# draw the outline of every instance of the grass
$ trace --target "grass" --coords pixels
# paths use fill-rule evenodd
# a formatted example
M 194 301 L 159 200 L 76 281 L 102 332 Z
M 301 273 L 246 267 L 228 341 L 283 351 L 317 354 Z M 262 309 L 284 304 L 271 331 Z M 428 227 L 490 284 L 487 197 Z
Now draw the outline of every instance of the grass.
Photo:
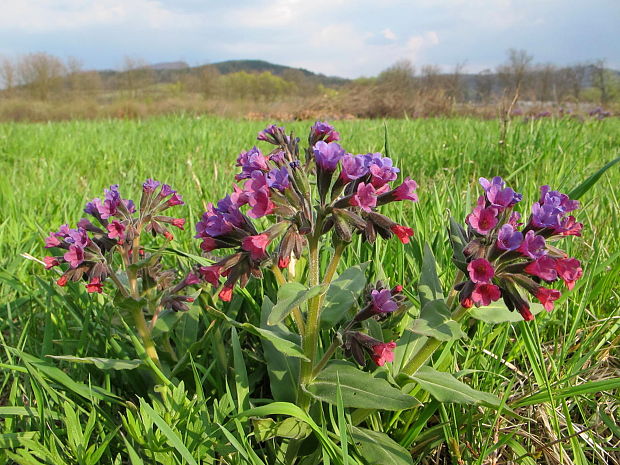
M 177 116 L 137 121 L 111 121 L 0 125 L 0 335 L 3 346 L 0 357 L 0 463 L 189 463 L 200 458 L 206 463 L 280 463 L 284 458 L 272 442 L 254 443 L 250 421 L 233 415 L 244 405 L 261 405 L 270 394 L 264 384 L 261 360 L 253 352 L 256 342 L 243 331 L 224 347 L 229 331 L 195 308 L 187 314 L 175 330 L 174 344 L 192 350 L 186 370 L 168 388 L 175 393 L 161 401 L 148 390 L 152 383 L 143 371 L 100 370 L 88 365 L 50 359 L 46 356 L 134 358 L 139 348 L 119 330 L 119 314 L 105 299 L 74 288 L 60 289 L 52 284 L 53 274 L 20 254 L 43 257 L 43 236 L 65 222 L 76 223 L 85 202 L 113 183 L 120 184 L 123 195 L 135 198 L 145 177 L 164 180 L 181 192 L 187 204 L 181 210 L 189 221 L 186 230 L 175 235 L 182 250 L 200 251 L 191 231 L 207 203 L 229 191 L 237 153 L 255 144 L 255 135 L 266 123 Z M 501 396 L 514 414 L 469 405 L 445 404 L 424 397 L 425 405 L 410 415 L 374 415 L 365 421 L 370 429 L 390 428 L 390 435 L 413 454 L 416 463 L 444 463 L 448 456 L 466 463 L 616 463 L 620 460 L 618 330 L 620 326 L 620 169 L 616 164 L 583 197 L 579 218 L 585 225 L 583 237 L 566 241 L 568 254 L 582 259 L 585 275 L 573 292 L 565 294 L 552 313 L 539 316 L 535 322 L 493 325 L 470 323 L 467 340 L 446 345 L 433 362 L 435 368 L 458 373 L 474 388 Z M 390 208 L 393 218 L 416 229 L 416 239 L 406 247 L 395 241 L 379 241 L 374 249 L 357 243 L 346 252 L 345 265 L 371 259 L 370 274 L 403 285 L 414 296 L 424 241 L 431 244 L 445 289 L 455 274 L 446 232 L 448 212 L 461 221 L 475 201 L 477 177 L 501 175 L 524 196 L 524 205 L 535 201 L 541 183 L 568 192 L 620 153 L 620 119 L 582 123 L 568 119 L 510 123 L 505 144 L 499 144 L 499 122 L 468 119 L 338 121 L 343 145 L 352 153 L 385 151 L 385 127 L 388 133 L 388 151 L 404 174 L 419 182 L 420 203 Z M 335 407 L 317 426 L 341 433 L 320 438 L 324 451 L 348 449 L 339 445 L 343 424 L 351 419 Z M 226 311 L 233 319 L 254 318 L 250 298 L 234 300 Z M 275 294 L 273 280 L 267 279 L 262 288 L 254 282 L 248 289 L 252 298 Z M 308 122 L 286 124 L 298 134 L 305 134 Z M 94 396 L 89 385 L 102 387 Z

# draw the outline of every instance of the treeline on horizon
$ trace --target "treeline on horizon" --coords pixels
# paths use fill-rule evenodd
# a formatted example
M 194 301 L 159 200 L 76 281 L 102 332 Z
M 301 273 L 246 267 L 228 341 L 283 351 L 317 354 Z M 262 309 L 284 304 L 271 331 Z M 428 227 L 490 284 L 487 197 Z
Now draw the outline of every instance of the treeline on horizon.
M 121 71 L 88 71 L 75 57 L 64 60 L 46 53 L 32 53 L 14 58 L 0 57 L 0 120 L 32 121 L 111 117 L 139 117 L 177 112 L 266 119 L 359 118 L 464 115 L 496 117 L 499 109 L 525 115 L 586 114 L 595 106 L 614 111 L 620 103 L 620 73 L 608 68 L 603 60 L 560 67 L 552 64 L 537 64 L 526 51 L 510 49 L 504 63 L 476 74 L 467 74 L 462 64 L 446 74 L 436 65 L 415 66 L 407 60 L 397 62 L 374 77 L 350 80 L 324 76 L 304 70 L 253 60 L 231 61 L 195 67 L 177 63 L 154 67 L 141 59 L 125 58 Z M 598 110 L 598 115 L 611 113 Z

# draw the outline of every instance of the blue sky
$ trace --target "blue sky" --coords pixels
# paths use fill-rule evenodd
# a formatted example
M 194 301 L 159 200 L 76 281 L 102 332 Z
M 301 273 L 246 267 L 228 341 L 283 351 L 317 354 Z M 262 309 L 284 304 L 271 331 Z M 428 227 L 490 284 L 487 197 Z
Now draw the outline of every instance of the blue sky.
M 458 63 L 465 63 L 465 71 L 472 72 L 494 67 L 505 59 L 507 48 L 522 48 L 534 55 L 535 61 L 565 64 L 604 58 L 610 66 L 620 69 L 620 0 L 409 0 L 315 0 L 223 1 L 193 0 L 3 0 L 0 17 L 0 55 L 14 57 L 27 52 L 44 51 L 64 58 L 71 56 L 79 58 L 87 69 L 120 68 L 125 56 L 139 57 L 152 63 L 181 60 L 195 65 L 231 59 L 262 59 L 281 64 L 301 67 L 331 75 L 353 77 L 374 75 L 400 59 L 410 59 L 415 65 L 436 64 L 448 70 Z

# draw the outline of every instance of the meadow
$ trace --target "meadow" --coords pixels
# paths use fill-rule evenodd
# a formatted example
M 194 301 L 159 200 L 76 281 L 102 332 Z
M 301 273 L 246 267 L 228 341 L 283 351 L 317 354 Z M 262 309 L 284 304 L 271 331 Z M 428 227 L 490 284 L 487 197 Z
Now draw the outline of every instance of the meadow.
M 132 365 L 140 350 L 125 334 L 115 306 L 102 295 L 88 294 L 80 286 L 55 287 L 56 274 L 26 256 L 44 257 L 44 237 L 60 225 L 77 221 L 85 204 L 111 184 L 119 183 L 125 195 L 136 198 L 147 176 L 167 182 L 181 193 L 186 203 L 175 213 L 187 219 L 185 231 L 179 231 L 163 260 L 175 258 L 175 249 L 200 255 L 199 242 L 193 238 L 195 225 L 207 205 L 230 191 L 238 153 L 256 144 L 256 133 L 271 123 L 206 117 L 170 116 L 141 120 L 77 121 L 44 124 L 0 123 L 0 293 L 0 463 L 48 464 L 141 463 L 286 463 L 273 438 L 257 441 L 261 425 L 234 415 L 242 391 L 252 406 L 268 405 L 269 389 L 263 385 L 266 371 L 252 335 L 239 329 L 240 345 L 227 343 L 231 327 L 195 305 L 178 321 L 171 339 L 180 354 L 188 353 L 179 369 L 163 375 L 171 396 L 160 398 L 145 370 Z M 552 312 L 539 315 L 535 321 L 493 324 L 472 320 L 465 325 L 468 338 L 446 343 L 430 364 L 450 370 L 474 389 L 494 394 L 503 401 L 500 410 L 474 403 L 451 403 L 420 395 L 423 405 L 408 413 L 375 414 L 362 420 L 369 429 L 385 432 L 411 455 L 413 463 L 565 463 L 620 463 L 620 330 L 620 164 L 606 171 L 580 199 L 584 235 L 564 243 L 567 253 L 581 259 L 585 275 L 572 292 L 565 293 Z M 370 260 L 369 275 L 403 285 L 407 296 L 415 301 L 424 243 L 428 243 L 436 258 L 439 277 L 445 291 L 450 287 L 455 273 L 447 230 L 450 214 L 461 223 L 479 196 L 478 177 L 501 176 L 524 197 L 525 206 L 537 200 L 541 184 L 568 193 L 620 154 L 620 118 L 582 122 L 572 119 L 512 120 L 506 128 L 498 121 L 439 119 L 333 121 L 350 153 L 388 152 L 404 175 L 418 181 L 418 204 L 389 204 L 386 210 L 395 221 L 411 226 L 416 234 L 409 244 L 379 239 L 374 247 L 356 242 L 346 251 L 342 266 Z M 362 463 L 386 463 L 382 457 L 346 444 L 359 421 L 354 412 L 339 407 L 317 416 L 324 450 L 328 440 L 345 459 L 309 453 L 299 463 Z M 275 295 L 275 281 L 268 276 L 263 283 L 251 282 L 246 293 L 223 308 L 231 318 L 251 321 L 263 295 Z M 127 360 L 127 367 L 97 366 L 63 357 Z M 285 122 L 286 128 L 304 137 L 311 121 Z M 247 367 L 246 384 L 240 378 L 239 351 L 243 352 Z M 215 462 L 201 458 L 209 447 L 217 450 Z M 180 262 L 189 267 L 193 258 L 185 254 Z

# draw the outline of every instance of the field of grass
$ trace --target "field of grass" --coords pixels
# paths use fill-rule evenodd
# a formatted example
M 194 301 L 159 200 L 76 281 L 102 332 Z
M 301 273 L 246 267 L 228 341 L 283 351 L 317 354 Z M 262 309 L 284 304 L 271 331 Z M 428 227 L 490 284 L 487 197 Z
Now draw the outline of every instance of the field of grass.
M 143 180 L 150 176 L 173 185 L 187 202 L 176 214 L 187 218 L 186 230 L 175 233 L 178 248 L 200 254 L 193 230 L 206 205 L 230 191 L 236 156 L 256 143 L 256 133 L 268 123 L 177 116 L 137 121 L 107 121 L 0 125 L 0 370 L 0 463 L 192 463 L 187 453 L 200 463 L 201 447 L 211 447 L 208 439 L 196 445 L 196 435 L 205 433 L 217 445 L 219 461 L 203 463 L 269 463 L 279 456 L 272 442 L 252 442 L 252 424 L 232 418 L 236 410 L 230 388 L 234 350 L 224 343 L 229 327 L 211 324 L 211 317 L 196 306 L 175 330 L 173 341 L 178 348 L 194 343 L 190 368 L 170 381 L 185 386 L 165 402 L 158 400 L 142 370 L 116 371 L 49 357 L 68 356 L 136 359 L 136 352 L 108 298 L 88 294 L 79 286 L 57 287 L 52 283 L 56 275 L 20 254 L 44 257 L 43 241 L 48 232 L 67 222 L 75 224 L 85 203 L 116 182 L 125 197 L 138 198 Z M 565 241 L 566 252 L 582 261 L 585 277 L 559 300 L 553 313 L 538 316 L 534 322 L 492 325 L 471 321 L 467 339 L 447 344 L 431 363 L 461 376 L 473 388 L 500 396 L 513 413 L 500 412 L 475 405 L 440 403 L 430 398 L 410 415 L 378 414 L 365 420 L 368 427 L 384 431 L 412 453 L 414 463 L 620 463 L 620 188 L 620 165 L 613 166 L 583 196 L 578 218 L 584 223 L 583 237 Z M 345 265 L 371 259 L 370 275 L 403 284 L 408 295 L 415 296 L 423 242 L 431 244 L 445 290 L 455 274 L 446 228 L 450 214 L 461 222 L 479 195 L 478 177 L 501 176 L 524 197 L 524 206 L 536 201 L 542 183 L 566 193 L 620 154 L 620 119 L 614 118 L 603 121 L 547 120 L 511 123 L 501 144 L 499 122 L 468 119 L 442 119 L 335 122 L 343 145 L 351 154 L 384 151 L 387 127 L 389 153 L 403 173 L 419 183 L 419 204 L 390 205 L 388 210 L 395 221 L 412 226 L 417 233 L 411 244 L 378 240 L 376 246 L 354 245 L 345 257 Z M 264 370 L 250 334 L 239 333 L 248 365 L 249 395 L 253 406 L 265 403 Z M 255 282 L 247 288 L 255 298 L 274 294 L 273 279 L 267 279 L 262 289 Z M 304 137 L 310 122 L 293 122 L 285 126 Z M 225 310 L 233 316 L 244 314 L 245 300 L 234 307 Z M 339 423 L 335 413 L 321 420 L 326 424 Z M 102 387 L 95 396 L 87 386 Z

